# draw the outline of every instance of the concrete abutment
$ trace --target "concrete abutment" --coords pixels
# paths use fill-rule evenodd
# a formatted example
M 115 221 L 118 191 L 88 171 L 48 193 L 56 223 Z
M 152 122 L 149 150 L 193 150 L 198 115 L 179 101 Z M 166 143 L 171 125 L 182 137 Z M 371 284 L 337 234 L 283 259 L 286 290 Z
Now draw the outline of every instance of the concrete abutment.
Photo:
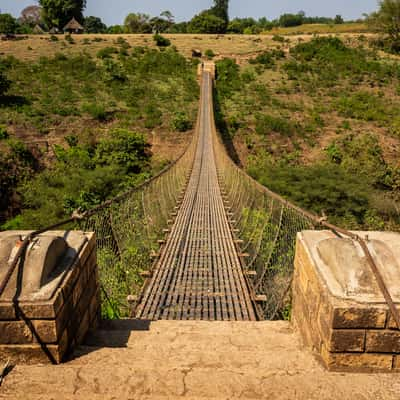
M 9 360 L 14 363 L 37 363 L 47 362 L 60 363 L 82 342 L 87 332 L 97 326 L 100 320 L 100 290 L 97 267 L 95 237 L 94 233 L 57 231 L 44 233 L 34 238 L 27 249 L 25 255 L 17 266 L 0 298 L 0 363 Z M 31 232 L 15 232 L 9 231 L 0 233 L 0 283 L 4 280 L 22 240 Z
M 293 323 L 300 333 L 305 344 L 313 349 L 328 369 L 353 372 L 362 371 L 400 372 L 400 332 L 397 327 L 358 242 L 345 238 L 339 238 L 331 231 L 307 231 L 298 234 L 295 261 L 295 272 L 293 288 Z M 355 232 L 362 237 L 368 237 L 367 245 L 398 308 L 400 305 L 400 235 L 396 233 L 372 232 Z

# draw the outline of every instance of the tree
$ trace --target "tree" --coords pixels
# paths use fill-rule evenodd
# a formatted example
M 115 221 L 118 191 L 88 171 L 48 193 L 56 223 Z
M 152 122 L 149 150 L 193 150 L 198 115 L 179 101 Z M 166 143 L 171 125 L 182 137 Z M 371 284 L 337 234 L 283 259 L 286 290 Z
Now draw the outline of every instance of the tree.
M 49 27 L 56 27 L 61 29 L 74 17 L 78 22 L 83 23 L 84 19 L 83 12 L 86 6 L 86 0 L 39 0 L 39 4 L 42 6 L 43 10 L 42 15 L 43 19 Z
M 304 11 L 303 13 L 293 14 L 284 14 L 280 16 L 279 21 L 279 25 L 282 27 L 293 27 L 302 25 L 304 21 L 304 16 L 305 18 Z
M 27 7 L 23 9 L 20 16 L 19 21 L 22 24 L 26 24 L 31 26 L 35 26 L 35 25 L 40 23 L 42 19 L 42 8 L 38 6 L 33 5 Z
M 107 33 L 112 34 L 122 34 L 126 33 L 126 29 L 125 26 L 121 25 L 112 25 L 114 26 L 109 26 L 107 30 Z
M 227 28 L 229 21 L 229 15 L 228 11 L 229 5 L 229 0 L 214 0 L 214 7 L 210 10 L 216 17 L 221 18 L 225 22 Z
M 151 33 L 152 31 L 152 27 L 150 23 L 150 16 L 146 14 L 138 13 L 129 13 L 125 19 L 124 24 L 126 28 L 129 33 Z
M 169 23 L 173 24 L 174 22 L 174 18 L 175 18 L 172 13 L 168 10 L 166 10 L 160 13 L 160 17 L 165 18 Z
M 0 14 L 0 33 L 6 33 L 11 34 L 16 32 L 18 25 L 16 20 L 9 14 Z
M 336 15 L 334 21 L 335 24 L 343 24 L 344 22 L 344 20 L 342 16 L 340 15 Z
M 369 15 L 367 19 L 368 24 L 375 30 L 382 33 L 388 37 L 392 48 L 400 48 L 400 0 L 381 0 L 379 4 L 379 10 Z
M 161 13 L 159 17 L 153 17 L 150 21 L 150 25 L 152 26 L 152 30 L 156 32 L 169 32 L 174 24 L 174 17 L 170 11 L 166 10 Z
M 160 33 L 166 32 L 169 30 L 172 25 L 169 21 L 164 19 L 160 17 L 154 17 L 149 20 L 149 23 L 153 32 L 162 32 Z
M 207 10 L 197 15 L 189 22 L 188 29 L 188 33 L 197 33 L 201 34 L 210 33 L 208 34 L 224 33 L 226 30 L 226 21 L 214 15 L 210 10 Z
M 89 16 L 84 19 L 84 24 L 83 24 L 86 33 L 104 33 L 107 31 L 107 27 L 102 21 L 99 17 Z

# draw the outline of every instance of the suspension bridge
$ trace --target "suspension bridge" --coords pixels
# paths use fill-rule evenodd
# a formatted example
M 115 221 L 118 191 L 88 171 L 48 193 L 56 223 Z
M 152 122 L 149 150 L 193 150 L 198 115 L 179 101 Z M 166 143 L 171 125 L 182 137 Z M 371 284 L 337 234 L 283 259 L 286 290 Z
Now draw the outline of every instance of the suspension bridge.
M 141 303 L 138 308 L 137 317 L 147 319 L 193 319 L 216 320 L 254 320 L 255 316 L 250 295 L 243 273 L 218 181 L 216 165 L 214 157 L 212 136 L 211 89 L 212 82 L 210 73 L 204 72 L 202 79 L 202 91 L 197 149 L 187 188 L 164 247 L 159 261 L 155 267 L 154 275 L 145 292 Z
M 312 229 L 316 224 L 315 218 L 281 198 L 256 182 L 233 163 L 216 131 L 213 109 L 213 82 L 215 67 L 213 63 L 206 63 L 200 69 L 201 92 L 197 122 L 192 139 L 185 152 L 170 166 L 146 183 L 86 213 L 79 223 L 81 229 L 96 232 L 100 277 L 106 300 L 119 308 L 122 314 L 141 319 L 251 321 L 280 317 L 287 304 L 292 274 L 296 233 L 304 229 Z M 139 274 L 144 278 L 143 284 L 135 278 Z
M 213 63 L 201 69 L 201 92 L 197 122 L 193 137 L 185 152 L 173 163 L 147 182 L 82 214 L 76 212 L 70 219 L 28 234 L 22 242 L 0 285 L 0 298 L 25 250 L 36 235 L 60 227 L 75 228 L 96 233 L 97 260 L 103 296 L 103 306 L 114 309 L 114 317 L 134 317 L 105 323 L 86 340 L 85 345 L 76 349 L 73 360 L 55 369 L 45 365 L 17 366 L 5 380 L 4 398 L 25 399 L 28 392 L 32 399 L 51 398 L 55 392 L 61 398 L 179 398 L 287 398 L 327 399 L 360 397 L 374 399 L 386 393 L 388 399 L 397 399 L 399 388 L 396 379 L 367 374 L 331 375 L 303 348 L 288 322 L 267 320 L 282 319 L 290 306 L 297 232 L 322 226 L 344 236 L 359 241 L 395 321 L 400 326 L 399 314 L 364 241 L 356 235 L 329 224 L 324 220 L 297 207 L 259 184 L 234 164 L 215 128 L 213 109 Z M 370 357 L 369 353 L 355 354 L 352 347 L 349 357 Z M 393 355 L 378 354 L 379 360 Z M 394 361 L 388 368 L 397 367 Z

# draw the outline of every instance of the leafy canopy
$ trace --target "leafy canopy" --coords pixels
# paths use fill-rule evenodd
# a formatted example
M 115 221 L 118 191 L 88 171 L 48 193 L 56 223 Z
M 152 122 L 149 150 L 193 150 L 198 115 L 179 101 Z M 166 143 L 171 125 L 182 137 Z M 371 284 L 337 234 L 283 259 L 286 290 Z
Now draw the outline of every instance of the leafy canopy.
M 18 26 L 17 21 L 9 14 L 0 14 L 0 33 L 15 33 Z
M 372 28 L 381 33 L 388 36 L 393 48 L 400 49 L 400 0 L 381 0 L 379 3 L 379 10 L 373 13 L 368 16 L 367 21 Z
M 43 18 L 47 25 L 51 27 L 57 27 L 61 29 L 74 17 L 77 21 L 81 23 L 84 21 L 83 12 L 86 6 L 86 0 L 39 0 L 39 3 L 43 9 Z
M 83 26 L 84 26 L 86 34 L 87 33 L 93 34 L 98 33 L 104 33 L 107 31 L 107 27 L 102 21 L 99 17 L 91 16 L 85 18 Z
M 188 32 L 190 33 L 207 34 L 205 33 L 213 34 L 224 33 L 226 29 L 226 25 L 225 21 L 221 18 L 213 14 L 210 10 L 206 10 L 199 14 L 194 17 L 190 22 L 188 28 Z

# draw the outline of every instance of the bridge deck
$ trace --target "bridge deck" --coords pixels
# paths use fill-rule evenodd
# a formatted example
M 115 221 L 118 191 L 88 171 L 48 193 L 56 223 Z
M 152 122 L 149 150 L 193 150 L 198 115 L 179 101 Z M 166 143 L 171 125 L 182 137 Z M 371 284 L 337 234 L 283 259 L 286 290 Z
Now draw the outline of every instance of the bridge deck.
M 137 309 L 137 318 L 153 320 L 164 319 L 191 320 L 256 320 L 253 307 L 235 247 L 218 182 L 212 142 L 212 115 L 210 111 L 211 101 L 211 79 L 209 73 L 204 73 L 203 78 L 200 114 L 199 139 L 194 163 L 188 186 L 184 198 L 157 265 L 153 276 L 144 293 L 142 300 Z

